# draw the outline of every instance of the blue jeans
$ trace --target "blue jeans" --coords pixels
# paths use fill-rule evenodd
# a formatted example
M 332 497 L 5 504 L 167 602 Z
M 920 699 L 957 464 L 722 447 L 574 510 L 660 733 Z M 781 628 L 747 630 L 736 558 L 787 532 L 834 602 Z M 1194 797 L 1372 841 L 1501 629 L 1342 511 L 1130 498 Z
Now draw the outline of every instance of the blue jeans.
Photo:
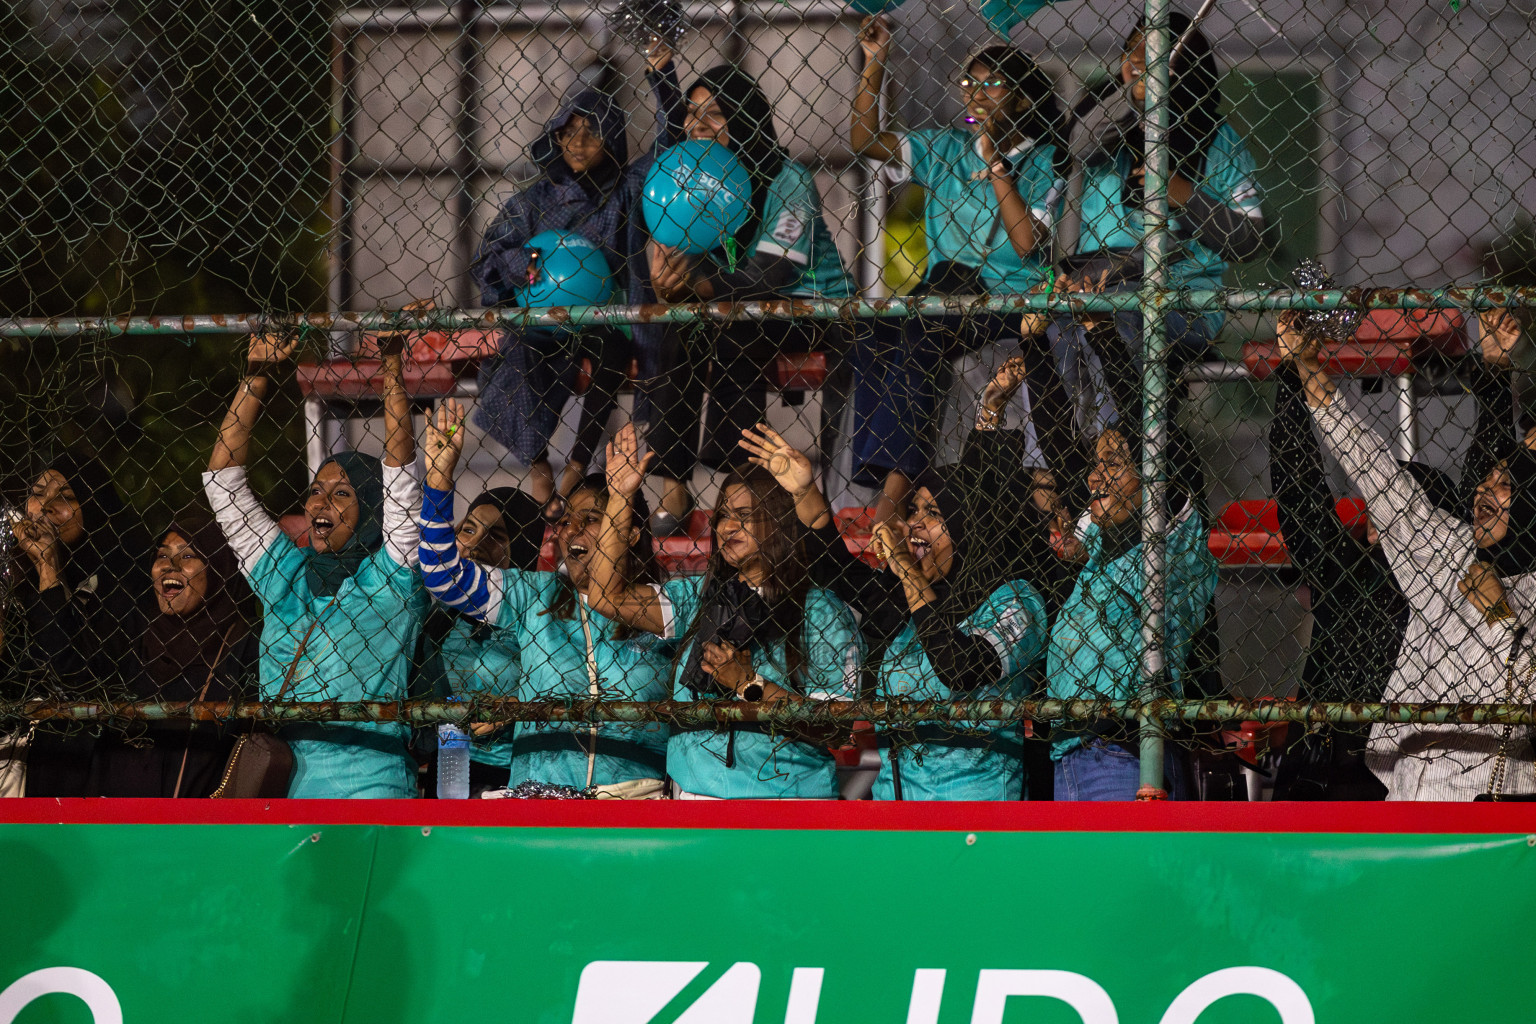
M 1055 801 L 1133 801 L 1140 787 L 1140 765 L 1138 756 L 1120 745 L 1093 738 L 1072 750 L 1055 763 Z M 1173 800 L 1188 799 L 1188 782 L 1182 759 L 1171 745 L 1165 745 L 1165 787 Z

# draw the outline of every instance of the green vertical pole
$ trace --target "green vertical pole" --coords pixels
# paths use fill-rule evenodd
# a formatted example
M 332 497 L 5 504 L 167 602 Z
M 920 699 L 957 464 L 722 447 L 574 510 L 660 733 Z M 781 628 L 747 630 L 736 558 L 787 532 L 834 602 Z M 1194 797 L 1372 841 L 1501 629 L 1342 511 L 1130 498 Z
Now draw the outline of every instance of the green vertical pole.
M 1139 296 L 1143 325 L 1143 361 L 1142 550 L 1144 577 L 1142 632 L 1144 650 L 1140 667 L 1142 700 L 1152 700 L 1162 695 L 1166 671 L 1164 646 L 1167 513 L 1165 470 L 1169 439 L 1167 344 L 1162 292 L 1167 286 L 1168 218 L 1167 180 L 1171 169 L 1166 139 L 1170 116 L 1167 100 L 1169 88 L 1169 0 L 1146 0 L 1146 56 L 1144 130 L 1146 147 L 1143 226 L 1144 238 L 1144 272 Z M 1140 730 L 1140 798 L 1151 799 L 1163 795 L 1164 730 L 1162 722 L 1143 715 Z

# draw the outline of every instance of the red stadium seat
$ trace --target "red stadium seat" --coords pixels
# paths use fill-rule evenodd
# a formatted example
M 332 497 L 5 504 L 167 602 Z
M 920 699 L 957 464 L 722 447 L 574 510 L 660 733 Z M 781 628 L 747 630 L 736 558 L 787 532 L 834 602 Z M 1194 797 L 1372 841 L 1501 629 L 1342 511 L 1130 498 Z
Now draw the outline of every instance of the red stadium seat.
M 1413 360 L 1431 353 L 1456 356 L 1468 351 L 1464 315 L 1454 310 L 1388 310 L 1368 311 L 1352 341 L 1330 342 L 1324 346 L 1325 368 L 1332 374 L 1356 376 L 1399 376 L 1413 372 Z M 1275 342 L 1248 342 L 1243 349 L 1244 363 L 1256 379 L 1266 379 L 1280 366 L 1281 360 Z
M 779 353 L 776 358 L 771 385 L 780 391 L 813 391 L 823 387 L 827 374 L 827 362 L 825 353 L 819 352 L 802 353 Z
M 1244 566 L 1287 565 L 1290 560 L 1280 535 L 1275 501 L 1244 500 L 1231 503 L 1223 510 L 1211 532 L 1209 544 L 1212 554 L 1224 565 L 1236 567 Z
M 370 399 L 378 396 L 381 389 L 381 362 L 375 358 L 354 360 L 332 360 L 322 364 L 299 364 L 296 369 L 296 376 L 302 393 L 307 397 L 313 396 L 326 400 Z M 419 363 L 408 360 L 403 367 L 403 376 L 407 394 L 414 399 L 435 398 L 451 394 L 457 386 L 457 375 L 453 367 L 445 363 Z
M 1457 310 L 1433 309 L 1391 310 L 1384 309 L 1368 311 L 1356 333 L 1356 341 L 1366 344 L 1391 341 L 1417 357 L 1431 351 L 1452 356 L 1464 355 L 1468 347 L 1464 314 Z
M 1224 565 L 1232 567 L 1255 566 L 1283 567 L 1291 563 L 1279 528 L 1277 504 L 1272 500 L 1242 500 L 1230 504 L 1224 508 L 1211 532 L 1209 544 L 1212 554 Z M 1364 499 L 1346 498 L 1336 502 L 1336 513 L 1343 524 L 1352 529 L 1364 526 L 1368 521 Z

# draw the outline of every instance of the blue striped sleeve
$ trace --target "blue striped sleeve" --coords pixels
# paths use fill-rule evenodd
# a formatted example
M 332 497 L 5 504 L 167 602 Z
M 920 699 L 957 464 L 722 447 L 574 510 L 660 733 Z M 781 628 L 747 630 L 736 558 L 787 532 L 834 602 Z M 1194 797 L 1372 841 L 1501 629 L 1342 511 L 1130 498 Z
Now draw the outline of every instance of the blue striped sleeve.
M 499 575 L 472 561 L 459 559 L 452 522 L 453 492 L 424 486 L 419 551 L 421 573 L 426 587 L 435 599 L 471 618 L 494 624 L 503 596 L 503 586 Z

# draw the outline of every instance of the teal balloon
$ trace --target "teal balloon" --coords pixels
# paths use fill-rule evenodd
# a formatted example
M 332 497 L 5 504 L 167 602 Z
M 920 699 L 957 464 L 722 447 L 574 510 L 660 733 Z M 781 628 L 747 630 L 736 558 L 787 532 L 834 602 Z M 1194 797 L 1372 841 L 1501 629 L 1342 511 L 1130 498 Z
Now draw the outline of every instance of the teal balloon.
M 700 254 L 718 248 L 746 222 L 751 207 L 751 180 L 740 161 L 725 146 L 710 140 L 687 140 L 660 153 L 644 180 L 641 204 L 644 220 L 652 238 L 658 243 L 692 254 Z
M 1014 28 L 1039 10 L 1052 4 L 1056 0 L 980 0 L 979 11 L 995 33 L 1007 38 Z
M 850 0 L 848 6 L 853 10 L 867 16 L 874 16 L 892 11 L 901 6 L 906 0 Z
M 517 290 L 518 304 L 531 308 L 579 305 L 604 305 L 614 300 L 616 288 L 607 258 L 601 249 L 582 235 L 571 231 L 551 230 L 539 233 L 529 240 L 526 247 L 536 254 L 537 281 Z

